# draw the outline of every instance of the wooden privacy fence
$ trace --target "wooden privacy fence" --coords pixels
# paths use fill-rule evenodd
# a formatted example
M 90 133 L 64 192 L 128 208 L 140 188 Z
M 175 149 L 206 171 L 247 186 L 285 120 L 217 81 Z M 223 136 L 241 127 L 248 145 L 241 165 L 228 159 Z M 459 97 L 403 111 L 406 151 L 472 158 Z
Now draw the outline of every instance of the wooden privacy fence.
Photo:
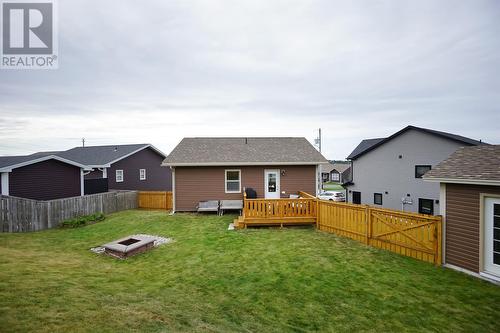
M 101 213 L 107 214 L 123 210 L 133 209 L 137 208 L 137 191 L 117 191 L 104 193 L 46 201 L 42 201 L 6 196 L 0 196 L 0 232 L 25 232 L 42 230 L 57 227 L 62 221 L 79 216 Z
M 360 241 L 372 246 L 384 249 L 421 260 L 440 265 L 442 260 L 441 255 L 442 237 L 441 233 L 442 223 L 442 216 L 432 216 L 379 208 L 369 206 L 318 200 L 317 229 L 333 233 Z
M 155 209 L 159 209 L 172 210 L 173 208 L 172 192 L 168 191 L 140 191 L 138 195 L 138 202 L 139 200 L 138 207 L 140 208 Z

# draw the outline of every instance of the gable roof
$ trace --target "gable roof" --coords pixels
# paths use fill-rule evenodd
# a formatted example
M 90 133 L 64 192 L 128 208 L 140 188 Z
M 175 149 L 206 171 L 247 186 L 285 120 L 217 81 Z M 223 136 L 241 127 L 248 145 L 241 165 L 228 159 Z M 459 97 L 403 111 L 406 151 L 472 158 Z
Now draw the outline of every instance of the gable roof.
M 367 151 L 375 145 L 384 140 L 386 139 L 384 138 L 376 138 L 372 139 L 366 139 L 361 141 L 359 145 L 355 148 L 347 158 L 348 159 L 353 159 L 357 157 L 362 155 L 363 153 Z
M 488 145 L 481 141 L 450 133 L 423 128 L 410 125 L 388 137 L 384 138 L 371 139 L 363 140 L 351 153 L 347 158 L 348 159 L 353 160 L 374 149 L 381 145 L 406 132 L 410 130 L 415 130 L 420 132 L 429 134 L 437 136 L 457 142 L 461 143 L 468 146 L 483 145 Z
M 350 167 L 350 163 L 349 162 L 343 163 L 336 162 L 332 163 L 331 162 L 327 165 L 323 165 L 321 171 L 324 173 L 329 173 L 333 171 L 334 170 L 339 171 L 337 172 L 342 173 Z
M 304 137 L 228 137 L 224 138 L 220 137 L 215 137 L 202 138 L 198 137 L 196 138 L 184 138 L 174 149 L 164 161 L 162 165 L 174 166 L 244 165 L 316 165 L 328 162 Z
M 146 148 L 150 148 L 165 158 L 167 156 L 150 144 L 129 144 L 127 145 L 112 145 L 98 146 L 76 147 L 66 151 L 60 152 L 57 155 L 62 157 L 68 159 L 94 167 L 108 167 L 112 164 Z
M 86 170 L 91 170 L 86 165 L 55 155 L 46 155 L 42 156 L 34 155 L 27 155 L 23 156 L 0 156 L 0 172 L 11 172 L 13 169 L 37 163 L 52 159 L 68 164 L 73 165 L 77 167 L 83 168 Z
M 451 155 L 423 176 L 424 180 L 433 181 L 438 181 L 456 183 L 483 184 L 500 185 L 500 145 L 482 145 L 471 147 L 461 147 Z

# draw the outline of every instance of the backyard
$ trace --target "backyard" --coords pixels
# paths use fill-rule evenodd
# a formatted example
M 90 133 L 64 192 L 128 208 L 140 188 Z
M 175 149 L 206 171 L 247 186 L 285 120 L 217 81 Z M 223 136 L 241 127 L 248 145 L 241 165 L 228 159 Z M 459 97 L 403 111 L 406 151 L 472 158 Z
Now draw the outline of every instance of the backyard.
M 498 305 L 500 301 L 500 287 L 463 274 L 388 252 L 369 247 L 357 242 L 307 228 L 226 230 L 234 216 L 226 216 L 179 214 L 170 217 L 166 212 L 131 210 L 110 215 L 102 222 L 76 229 L 60 229 L 21 234 L 0 234 L 0 332 L 35 331 L 39 332 L 152 331 L 215 331 L 293 332 L 320 331 L 407 331 L 491 332 L 498 331 Z M 90 248 L 136 232 L 171 237 L 176 241 L 126 260 L 120 260 L 90 252 Z
M 345 191 L 345 190 L 340 183 L 332 182 L 325 182 L 327 183 L 323 183 L 323 190 L 328 191 Z

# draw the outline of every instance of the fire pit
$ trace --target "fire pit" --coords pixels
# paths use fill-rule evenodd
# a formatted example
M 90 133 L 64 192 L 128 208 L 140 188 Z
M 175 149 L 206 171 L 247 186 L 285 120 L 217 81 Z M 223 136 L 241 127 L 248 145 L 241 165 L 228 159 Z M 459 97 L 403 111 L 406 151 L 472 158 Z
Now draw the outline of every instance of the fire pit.
M 103 245 L 104 251 L 107 254 L 119 258 L 123 259 L 146 251 L 154 247 L 155 237 L 146 236 L 142 235 L 134 235 L 132 236 L 128 236 L 123 238 Z

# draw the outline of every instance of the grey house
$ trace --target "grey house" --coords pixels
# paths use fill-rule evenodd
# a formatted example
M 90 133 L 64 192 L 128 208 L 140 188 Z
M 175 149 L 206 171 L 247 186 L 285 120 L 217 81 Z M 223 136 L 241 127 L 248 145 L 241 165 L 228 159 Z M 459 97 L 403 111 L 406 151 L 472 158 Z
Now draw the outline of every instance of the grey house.
M 98 146 L 78 147 L 65 151 L 57 153 L 57 156 L 89 166 L 93 170 L 85 174 L 85 194 L 99 193 L 111 190 L 147 190 L 170 191 L 172 187 L 171 182 L 171 172 L 169 168 L 162 167 L 161 164 L 166 155 L 150 144 L 130 144 L 128 145 L 114 145 Z
M 447 158 L 460 147 L 482 145 L 480 141 L 449 133 L 412 126 L 408 126 L 387 138 L 382 138 L 363 140 L 347 158 L 351 163 L 351 180 L 345 184 L 347 195 L 347 201 L 352 203 L 376 205 L 387 208 L 433 215 L 439 213 L 439 201 L 440 189 L 439 184 L 424 182 L 421 177 L 436 165 Z

